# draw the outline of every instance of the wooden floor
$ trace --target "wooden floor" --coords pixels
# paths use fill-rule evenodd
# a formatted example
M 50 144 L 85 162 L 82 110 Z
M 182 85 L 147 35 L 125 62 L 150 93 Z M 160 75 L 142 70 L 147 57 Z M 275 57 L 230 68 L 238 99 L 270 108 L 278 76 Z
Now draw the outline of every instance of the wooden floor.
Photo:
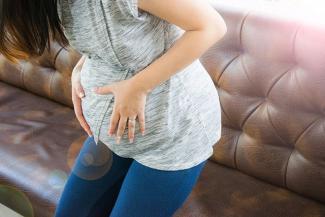
M 23 217 L 23 216 L 13 211 L 0 203 L 0 217 Z

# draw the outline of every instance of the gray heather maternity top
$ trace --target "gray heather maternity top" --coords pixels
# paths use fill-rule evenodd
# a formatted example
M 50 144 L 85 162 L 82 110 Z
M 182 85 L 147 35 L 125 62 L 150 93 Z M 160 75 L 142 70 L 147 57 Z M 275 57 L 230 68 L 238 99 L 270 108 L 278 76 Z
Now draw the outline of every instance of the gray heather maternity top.
M 96 143 L 101 142 L 107 145 L 112 151 L 120 156 L 132 158 L 144 165 L 152 168 L 164 170 L 177 170 L 190 168 L 209 158 L 213 153 L 213 145 L 221 138 L 221 112 L 218 92 L 208 73 L 198 59 L 175 74 L 152 90 L 147 96 L 145 111 L 145 124 L 146 134 L 142 136 L 139 129 L 139 122 L 136 123 L 134 142 L 129 144 L 126 128 L 119 144 L 115 143 L 115 137 L 109 137 L 107 133 L 114 103 L 114 94 L 99 95 L 92 92 L 91 88 L 97 86 L 103 86 L 131 77 L 143 69 L 156 59 L 163 55 L 184 32 L 177 26 L 149 13 L 137 7 L 137 0 L 62 0 L 58 5 L 58 12 L 63 25 L 66 36 L 74 49 L 87 56 L 81 71 L 81 83 L 85 92 L 85 96 L 82 100 L 82 107 L 85 118 L 92 130 Z

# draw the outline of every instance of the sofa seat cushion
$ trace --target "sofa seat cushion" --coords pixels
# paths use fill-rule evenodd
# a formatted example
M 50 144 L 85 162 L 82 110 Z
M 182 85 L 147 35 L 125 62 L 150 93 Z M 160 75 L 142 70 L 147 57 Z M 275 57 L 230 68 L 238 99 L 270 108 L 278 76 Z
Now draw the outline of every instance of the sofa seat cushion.
M 325 217 L 325 204 L 312 200 L 280 187 L 269 184 L 253 177 L 247 175 L 239 171 L 222 165 L 209 160 L 203 169 L 196 185 L 182 207 L 177 212 L 174 217 L 263 217 Z
M 74 115 L 74 111 L 70 108 L 4 83 L 0 81 L 0 202 L 25 216 L 44 217 L 52 217 L 59 198 L 64 186 L 66 179 L 70 172 L 76 157 L 87 135 L 82 129 Z M 322 204 L 244 174 L 236 170 L 225 167 L 212 161 L 208 161 L 200 176 L 196 185 L 184 204 L 176 213 L 174 217 L 212 217 L 216 216 L 225 217 L 306 217 L 318 217 L 325 216 L 325 206 Z
M 57 202 L 63 188 L 66 178 L 71 170 L 74 159 L 78 151 L 87 135 L 80 126 L 75 116 L 74 112 L 71 108 L 2 82 L 0 82 L 0 202 L 12 209 L 25 216 L 46 217 L 52 216 Z

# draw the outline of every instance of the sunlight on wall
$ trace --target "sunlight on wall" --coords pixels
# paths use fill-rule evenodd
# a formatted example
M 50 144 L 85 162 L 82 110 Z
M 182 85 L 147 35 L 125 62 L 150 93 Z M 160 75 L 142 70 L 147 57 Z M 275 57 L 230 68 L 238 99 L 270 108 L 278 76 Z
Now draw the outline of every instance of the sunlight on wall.
M 212 3 L 223 4 L 231 4 L 232 7 L 246 8 L 250 10 L 256 10 L 263 13 L 268 14 L 277 15 L 283 17 L 294 17 L 304 23 L 306 22 L 311 23 L 314 25 L 320 25 L 325 26 L 325 0 L 207 0 Z
M 277 6 L 282 8 L 286 10 L 290 13 L 296 14 L 296 16 L 300 17 L 305 21 L 314 23 L 319 24 L 325 24 L 325 2 L 322 0 L 265 0 L 277 4 Z

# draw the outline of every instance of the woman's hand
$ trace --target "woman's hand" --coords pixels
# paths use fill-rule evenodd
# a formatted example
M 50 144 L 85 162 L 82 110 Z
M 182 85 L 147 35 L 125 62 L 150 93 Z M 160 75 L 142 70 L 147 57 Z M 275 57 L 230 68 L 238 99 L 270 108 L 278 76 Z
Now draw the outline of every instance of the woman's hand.
M 117 127 L 116 142 L 119 143 L 127 124 L 129 141 L 131 143 L 133 142 L 135 130 L 135 121 L 134 121 L 137 117 L 140 125 L 140 130 L 143 136 L 144 135 L 145 127 L 145 106 L 146 102 L 147 92 L 142 90 L 139 86 L 135 84 L 132 79 L 128 79 L 119 81 L 112 84 L 100 87 L 94 88 L 94 92 L 98 94 L 114 94 L 115 102 L 112 113 L 108 133 L 109 137 L 116 133 L 115 132 Z
M 75 113 L 78 120 L 80 124 L 90 137 L 91 135 L 92 137 L 92 133 L 89 126 L 86 121 L 83 115 L 81 103 L 81 98 L 85 96 L 85 94 L 82 86 L 80 82 L 80 74 L 81 68 L 84 60 L 82 57 L 78 63 L 77 63 L 72 72 L 71 80 L 72 86 L 72 99 Z

